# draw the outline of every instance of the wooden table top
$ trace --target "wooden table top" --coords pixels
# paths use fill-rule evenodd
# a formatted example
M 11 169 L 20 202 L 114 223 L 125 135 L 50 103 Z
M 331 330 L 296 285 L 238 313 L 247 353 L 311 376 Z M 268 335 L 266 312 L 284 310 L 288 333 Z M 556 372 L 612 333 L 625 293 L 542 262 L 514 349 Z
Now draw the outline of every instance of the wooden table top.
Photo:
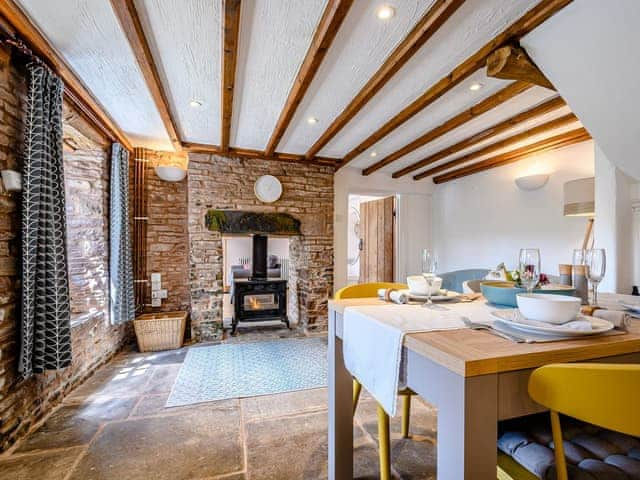
M 407 334 L 404 343 L 405 347 L 430 359 L 465 377 L 533 368 L 551 363 L 582 361 L 640 352 L 640 319 L 630 333 L 545 343 L 521 344 L 506 340 L 486 332 L 465 329 Z M 329 308 L 342 314 L 347 306 L 389 305 L 375 297 L 357 299 L 329 300 Z

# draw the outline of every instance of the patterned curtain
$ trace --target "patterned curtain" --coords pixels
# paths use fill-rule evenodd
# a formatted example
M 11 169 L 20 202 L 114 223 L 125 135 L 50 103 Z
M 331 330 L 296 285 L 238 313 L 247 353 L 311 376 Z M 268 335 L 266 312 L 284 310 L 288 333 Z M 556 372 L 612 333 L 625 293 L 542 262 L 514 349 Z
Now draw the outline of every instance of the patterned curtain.
M 21 346 L 19 370 L 26 379 L 36 373 L 63 368 L 71 364 L 70 311 L 66 247 L 65 195 L 63 165 L 62 120 L 63 84 L 60 78 L 43 65 L 33 62 L 27 65 L 29 76 L 23 154 L 22 239 L 22 293 Z
M 110 318 L 112 324 L 116 325 L 135 319 L 135 303 L 132 266 L 129 209 L 129 152 L 118 143 L 114 143 L 112 147 L 111 170 L 110 214 Z

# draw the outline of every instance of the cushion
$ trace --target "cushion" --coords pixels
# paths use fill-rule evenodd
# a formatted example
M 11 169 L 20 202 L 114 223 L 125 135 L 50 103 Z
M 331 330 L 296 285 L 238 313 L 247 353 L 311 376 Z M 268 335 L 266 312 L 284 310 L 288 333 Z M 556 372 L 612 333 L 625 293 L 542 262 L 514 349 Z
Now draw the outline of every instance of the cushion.
M 563 429 L 565 454 L 567 460 L 569 480 L 640 480 L 640 439 L 616 432 L 607 430 L 566 417 L 561 417 Z M 510 457 L 540 480 L 555 480 L 556 473 L 549 414 L 543 413 L 501 423 L 499 428 L 498 449 Z

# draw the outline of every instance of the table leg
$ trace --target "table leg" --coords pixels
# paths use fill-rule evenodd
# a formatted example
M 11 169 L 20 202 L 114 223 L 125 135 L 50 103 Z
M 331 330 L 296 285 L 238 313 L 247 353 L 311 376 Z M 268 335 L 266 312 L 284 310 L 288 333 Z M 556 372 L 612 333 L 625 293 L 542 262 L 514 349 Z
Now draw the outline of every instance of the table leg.
M 329 401 L 328 450 L 328 476 L 330 480 L 351 480 L 353 476 L 353 433 L 352 378 L 344 365 L 342 350 L 342 340 L 337 336 L 338 332 L 337 323 L 343 319 L 331 310 L 329 314 L 328 379 Z
M 463 480 L 496 480 L 498 406 L 498 378 L 496 374 L 471 377 L 463 377 L 431 361 L 412 352 L 408 352 L 407 363 L 407 383 L 410 388 L 437 407 L 437 478 L 446 480 L 450 479 Z

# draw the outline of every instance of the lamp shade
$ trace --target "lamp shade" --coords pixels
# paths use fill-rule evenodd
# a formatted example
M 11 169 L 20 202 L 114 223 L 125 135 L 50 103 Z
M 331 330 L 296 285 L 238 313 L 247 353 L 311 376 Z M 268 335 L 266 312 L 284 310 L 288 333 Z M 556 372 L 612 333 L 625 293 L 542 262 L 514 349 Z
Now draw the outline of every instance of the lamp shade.
M 588 216 L 590 217 L 595 215 L 595 177 L 590 177 L 566 182 L 564 185 L 564 216 Z

